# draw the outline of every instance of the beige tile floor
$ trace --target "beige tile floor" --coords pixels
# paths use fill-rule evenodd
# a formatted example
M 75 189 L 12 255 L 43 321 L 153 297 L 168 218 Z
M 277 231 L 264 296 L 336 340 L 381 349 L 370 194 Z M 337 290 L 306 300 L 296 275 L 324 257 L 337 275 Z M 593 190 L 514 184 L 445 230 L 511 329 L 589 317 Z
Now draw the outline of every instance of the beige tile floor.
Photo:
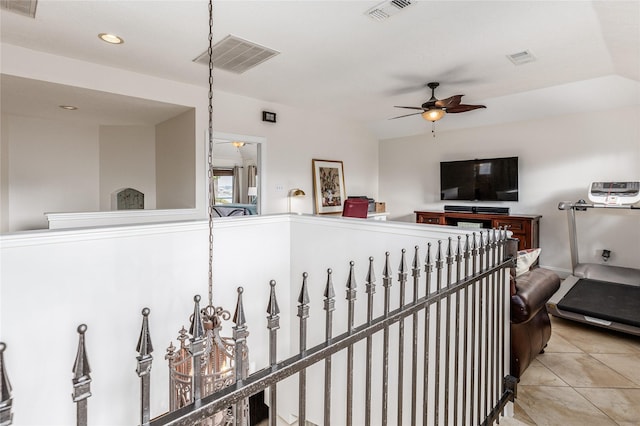
M 552 317 L 552 336 L 544 354 L 539 355 L 524 373 L 518 385 L 514 419 L 504 419 L 500 424 L 537 426 L 550 425 L 579 426 L 622 425 L 640 425 L 640 337 L 615 332 L 575 322 Z

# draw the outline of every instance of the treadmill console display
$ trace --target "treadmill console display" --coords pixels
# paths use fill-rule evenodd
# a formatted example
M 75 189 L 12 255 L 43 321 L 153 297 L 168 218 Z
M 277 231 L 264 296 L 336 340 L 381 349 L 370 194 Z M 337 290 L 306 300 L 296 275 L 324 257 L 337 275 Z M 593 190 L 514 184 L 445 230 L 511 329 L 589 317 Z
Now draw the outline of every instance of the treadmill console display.
M 590 200 L 595 203 L 600 203 L 608 205 L 629 205 L 634 204 L 640 201 L 640 182 L 636 181 L 637 182 L 593 182 L 590 187 L 588 196 Z

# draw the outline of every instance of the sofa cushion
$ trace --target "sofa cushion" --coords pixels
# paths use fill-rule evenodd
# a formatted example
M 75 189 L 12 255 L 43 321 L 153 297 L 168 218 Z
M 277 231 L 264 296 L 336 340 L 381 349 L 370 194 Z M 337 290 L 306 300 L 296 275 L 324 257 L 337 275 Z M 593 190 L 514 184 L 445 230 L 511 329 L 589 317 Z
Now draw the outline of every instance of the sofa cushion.
M 541 251 L 540 247 L 535 249 L 530 249 L 518 251 L 517 257 L 516 278 L 528 272 L 533 264 L 535 263 L 538 258 Z

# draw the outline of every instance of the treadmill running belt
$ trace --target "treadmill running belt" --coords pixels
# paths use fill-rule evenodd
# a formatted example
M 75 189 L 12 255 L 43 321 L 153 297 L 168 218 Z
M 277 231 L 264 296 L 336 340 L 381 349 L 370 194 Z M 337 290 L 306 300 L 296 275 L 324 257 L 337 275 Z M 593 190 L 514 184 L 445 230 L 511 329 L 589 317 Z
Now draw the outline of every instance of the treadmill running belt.
M 640 327 L 640 286 L 635 286 L 588 279 L 579 279 L 556 306 L 560 309 L 614 322 Z

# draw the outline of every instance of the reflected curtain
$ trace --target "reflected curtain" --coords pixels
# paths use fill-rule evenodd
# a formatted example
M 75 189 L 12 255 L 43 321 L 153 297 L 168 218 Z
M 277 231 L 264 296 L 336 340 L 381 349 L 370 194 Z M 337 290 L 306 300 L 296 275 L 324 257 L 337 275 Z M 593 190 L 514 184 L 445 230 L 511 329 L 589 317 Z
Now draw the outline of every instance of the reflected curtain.
M 250 165 L 247 167 L 248 173 L 247 186 L 250 187 L 256 187 L 257 185 L 257 178 L 256 180 L 257 174 L 257 166 L 255 165 Z
M 257 188 L 257 165 L 248 165 L 247 168 L 247 194 L 249 194 L 249 188 Z M 247 203 L 255 203 L 256 195 L 247 195 Z
M 233 187 L 232 191 L 233 203 L 240 203 L 240 187 L 241 189 L 240 182 L 241 178 L 240 173 L 241 167 L 237 166 L 236 165 L 233 169 Z

